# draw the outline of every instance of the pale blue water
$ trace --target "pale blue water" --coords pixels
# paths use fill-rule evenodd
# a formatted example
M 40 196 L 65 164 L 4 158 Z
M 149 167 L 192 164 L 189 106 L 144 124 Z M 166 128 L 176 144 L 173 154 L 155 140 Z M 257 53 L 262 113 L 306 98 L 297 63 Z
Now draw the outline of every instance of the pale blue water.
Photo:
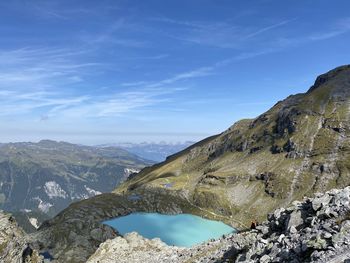
M 144 237 L 151 239 L 157 237 L 167 244 L 185 247 L 189 247 L 206 241 L 213 238 L 215 239 L 220 237 L 225 234 L 234 233 L 235 229 L 221 222 L 204 219 L 200 217 L 188 214 L 170 215 L 164 215 L 156 213 L 134 213 L 129 215 L 106 221 L 103 223 L 111 226 L 123 235 L 132 232 L 137 232 Z

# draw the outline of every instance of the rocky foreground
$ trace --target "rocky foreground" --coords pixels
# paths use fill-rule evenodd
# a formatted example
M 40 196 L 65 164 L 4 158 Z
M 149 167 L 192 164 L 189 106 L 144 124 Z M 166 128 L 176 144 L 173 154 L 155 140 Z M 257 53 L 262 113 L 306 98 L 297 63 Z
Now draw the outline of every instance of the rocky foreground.
M 26 235 L 22 229 L 18 226 L 13 217 L 0 211 L 0 263 L 38 263 L 43 262 L 43 257 L 39 255 L 38 251 L 34 250 L 28 246 L 27 241 Z
M 175 262 L 274 262 L 350 262 L 350 186 L 341 190 L 335 189 L 323 194 L 316 194 L 314 198 L 304 198 L 302 202 L 296 201 L 288 208 L 281 208 L 268 215 L 267 221 L 258 226 L 257 229 L 234 234 L 190 248 L 182 248 L 166 245 L 158 239 L 148 240 L 134 233 L 128 234 L 124 238 L 120 237 L 102 243 L 99 248 L 89 259 L 89 263 L 136 262 Z
M 225 236 L 218 240 L 213 240 L 191 248 L 183 248 L 172 246 L 168 246 L 158 239 L 148 240 L 134 233 L 108 240 L 102 243 L 94 254 L 86 261 L 90 263 L 135 262 L 149 263 L 156 262 L 216 262 L 335 262 L 350 262 L 350 186 L 341 190 L 335 189 L 322 194 L 316 194 L 314 198 L 306 198 L 302 201 L 295 201 L 290 207 L 277 209 L 274 213 L 269 214 L 267 220 L 261 224 L 254 230 L 241 231 L 240 233 Z M 26 235 L 19 227 L 11 216 L 0 212 L 0 262 L 8 263 L 37 262 L 44 262 L 43 251 L 31 245 L 31 236 Z M 65 262 L 60 259 L 46 259 L 46 262 Z

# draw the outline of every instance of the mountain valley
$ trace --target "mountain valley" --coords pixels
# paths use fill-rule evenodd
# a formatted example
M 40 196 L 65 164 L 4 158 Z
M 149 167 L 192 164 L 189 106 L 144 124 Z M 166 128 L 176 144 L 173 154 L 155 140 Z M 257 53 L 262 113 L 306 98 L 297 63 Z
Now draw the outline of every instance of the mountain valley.
M 89 262 L 112 262 L 117 257 L 122 262 L 343 262 L 335 260 L 346 258 L 349 240 L 350 183 L 350 65 L 345 65 L 330 71 L 318 77 L 313 85 L 306 93 L 293 95 L 274 105 L 271 109 L 254 119 L 239 121 L 222 133 L 203 140 L 174 155 L 168 157 L 164 162 L 145 168 L 125 181 L 110 193 L 104 193 L 72 204 L 53 218 L 44 222 L 37 231 L 24 237 L 33 253 L 47 253 L 58 262 L 72 263 Z M 106 220 L 129 214 L 135 212 L 153 212 L 165 214 L 188 213 L 224 222 L 239 230 L 238 234 L 229 235 L 215 241 L 209 241 L 199 246 L 187 249 L 167 246 L 159 240 L 147 240 L 134 233 L 122 237 L 112 228 L 101 223 Z M 251 222 L 255 220 L 262 223 L 254 230 L 249 230 Z M 56 188 L 50 192 L 60 195 L 64 193 Z
M 119 148 L 113 147 L 98 148 L 45 140 L 38 143 L 19 143 L 1 144 L 0 149 L 0 208 L 9 211 L 15 212 L 17 218 L 27 218 L 37 227 L 35 220 L 43 221 L 56 214 L 73 202 L 113 190 L 118 184 L 126 179 L 131 174 L 150 164 L 150 162 Z

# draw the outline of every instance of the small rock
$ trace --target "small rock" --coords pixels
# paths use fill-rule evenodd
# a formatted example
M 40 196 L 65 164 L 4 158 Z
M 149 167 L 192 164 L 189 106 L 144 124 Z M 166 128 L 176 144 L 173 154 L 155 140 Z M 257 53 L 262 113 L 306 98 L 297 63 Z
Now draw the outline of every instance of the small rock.
M 255 228 L 258 230 L 264 235 L 268 234 L 269 232 L 269 228 L 265 225 L 259 225 Z
M 327 195 L 329 194 L 325 194 L 323 195 L 313 199 L 312 203 L 312 207 L 314 211 L 317 211 L 323 207 L 326 207 L 324 206 L 328 205 L 332 198 L 332 196 Z
M 299 210 L 296 211 L 293 211 L 290 215 L 287 222 L 287 230 L 289 230 L 291 226 L 294 226 L 296 229 L 304 223 L 302 218 L 301 211 Z
M 268 244 L 268 240 L 264 239 L 260 239 L 260 242 L 264 244 Z
M 267 255 L 265 255 L 260 258 L 260 263 L 266 263 L 270 262 L 270 257 Z
M 283 235 L 282 233 L 278 238 L 277 242 L 278 241 L 280 244 L 282 241 L 285 237 L 284 233 Z
M 297 233 L 298 232 L 296 228 L 294 227 L 296 226 L 291 226 L 289 230 L 290 233 L 293 234 Z
M 323 238 L 328 239 L 332 238 L 332 234 L 328 232 L 324 232 L 323 234 Z

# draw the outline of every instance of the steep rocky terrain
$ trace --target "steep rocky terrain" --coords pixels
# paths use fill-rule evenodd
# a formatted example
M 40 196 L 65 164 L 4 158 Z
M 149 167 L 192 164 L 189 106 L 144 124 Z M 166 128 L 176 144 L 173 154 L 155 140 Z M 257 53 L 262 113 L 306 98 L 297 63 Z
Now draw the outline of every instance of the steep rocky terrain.
M 33 249 L 28 245 L 25 234 L 21 228 L 17 224 L 13 217 L 0 211 L 0 262 L 5 263 L 39 263 L 43 262 L 43 257 L 39 255 L 38 251 Z
M 120 237 L 102 243 L 99 248 L 89 259 L 87 263 L 111 263 L 115 262 L 124 263 L 130 262 L 139 263 L 147 262 L 152 263 L 161 262 L 184 263 L 198 262 L 205 263 L 234 262 L 259 262 L 263 263 L 272 262 L 325 262 L 332 263 L 349 262 L 350 258 L 350 187 L 341 190 L 335 189 L 323 194 L 317 193 L 314 198 L 305 198 L 302 202 L 296 201 L 287 208 L 281 208 L 268 215 L 268 220 L 257 226 L 258 229 L 229 235 L 218 240 L 214 240 L 191 248 L 183 248 L 166 245 L 158 239 L 148 240 L 134 233 L 128 234 L 124 238 Z
M 0 147 L 0 208 L 4 210 L 30 212 L 28 211 L 37 211 L 52 215 L 57 213 L 74 201 L 90 197 L 103 192 L 108 192 L 114 189 L 119 183 L 127 178 L 129 174 L 142 168 L 149 163 L 141 158 L 115 147 L 103 148 L 90 147 L 71 144 L 62 142 L 46 141 L 41 141 L 38 143 L 18 143 L 2 144 Z
M 221 134 L 207 139 L 183 151 L 168 158 L 165 162 L 145 169 L 116 189 L 115 193 L 137 194 L 141 196 L 164 191 L 182 196 L 184 200 L 200 208 L 203 215 L 223 220 L 237 227 L 247 226 L 252 219 L 262 220 L 268 212 L 315 192 L 321 192 L 337 187 L 344 187 L 350 184 L 350 147 L 350 66 L 342 66 L 318 77 L 313 85 L 306 93 L 293 95 L 279 102 L 266 112 L 254 119 L 240 121 Z

